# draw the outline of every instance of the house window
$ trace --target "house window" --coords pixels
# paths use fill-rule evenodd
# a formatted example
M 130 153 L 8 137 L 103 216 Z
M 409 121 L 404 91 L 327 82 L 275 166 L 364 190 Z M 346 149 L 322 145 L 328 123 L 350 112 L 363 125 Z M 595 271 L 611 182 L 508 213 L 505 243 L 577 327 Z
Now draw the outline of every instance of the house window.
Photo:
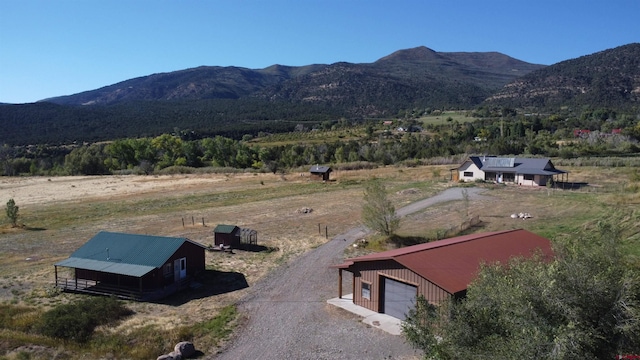
M 171 263 L 166 263 L 163 268 L 164 276 L 167 277 L 173 276 L 172 268 Z
M 362 283 L 362 292 L 361 290 L 362 298 L 365 299 L 370 300 L 371 298 L 370 294 L 371 292 L 371 284 L 363 282 Z
M 532 180 L 530 181 L 534 180 L 534 175 L 530 174 L 524 174 L 523 177 L 524 180 Z
M 464 177 L 473 177 L 473 172 L 466 171 L 463 173 Z

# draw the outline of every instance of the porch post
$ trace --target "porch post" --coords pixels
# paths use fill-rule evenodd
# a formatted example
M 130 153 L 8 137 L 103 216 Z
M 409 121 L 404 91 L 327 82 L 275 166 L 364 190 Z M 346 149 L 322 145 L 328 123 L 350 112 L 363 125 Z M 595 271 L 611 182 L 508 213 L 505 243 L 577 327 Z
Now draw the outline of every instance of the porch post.
M 342 293 L 342 270 L 341 268 L 337 269 L 339 270 L 338 293 L 340 299 L 341 299 L 343 294 Z

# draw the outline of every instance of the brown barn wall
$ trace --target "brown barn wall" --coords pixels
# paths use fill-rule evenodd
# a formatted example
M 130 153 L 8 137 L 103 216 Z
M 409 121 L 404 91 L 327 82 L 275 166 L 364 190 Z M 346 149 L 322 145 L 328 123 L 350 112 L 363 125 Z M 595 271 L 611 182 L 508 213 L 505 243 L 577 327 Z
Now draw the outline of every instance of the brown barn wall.
M 185 257 L 187 258 L 187 276 L 194 276 L 201 272 L 205 270 L 205 250 L 201 247 L 195 244 L 189 242 L 185 242 L 168 260 L 172 265 L 175 260 Z
M 222 245 L 220 244 L 227 246 L 238 247 L 240 244 L 240 238 L 235 232 L 231 234 L 221 233 L 214 233 L 214 244 L 217 246 Z
M 353 269 L 354 277 L 354 288 L 353 299 L 354 303 L 379 313 L 382 309 L 380 298 L 384 295 L 381 291 L 381 283 L 385 277 L 417 286 L 419 294 L 423 295 L 430 303 L 436 304 L 450 297 L 449 293 L 421 276 L 392 260 L 386 260 L 382 261 L 377 261 L 356 263 L 349 268 Z M 371 284 L 370 295 L 370 301 L 362 297 L 362 281 Z

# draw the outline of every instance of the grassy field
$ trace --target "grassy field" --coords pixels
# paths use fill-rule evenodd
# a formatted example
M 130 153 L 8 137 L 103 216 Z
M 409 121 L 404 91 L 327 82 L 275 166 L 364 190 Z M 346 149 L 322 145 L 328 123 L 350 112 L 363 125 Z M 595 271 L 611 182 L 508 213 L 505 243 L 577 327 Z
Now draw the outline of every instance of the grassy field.
M 452 165 L 405 168 L 390 166 L 370 170 L 336 171 L 332 174 L 333 181 L 326 183 L 309 181 L 305 174 L 215 174 L 138 178 L 120 177 L 118 183 L 140 181 L 130 188 L 139 189 L 143 184 L 155 183 L 144 190 L 125 192 L 114 187 L 98 195 L 100 181 L 114 181 L 110 178 L 78 180 L 63 188 L 70 192 L 82 189 L 81 181 L 92 181 L 91 187 L 97 190 L 48 201 L 44 198 L 22 204 L 19 198 L 21 228 L 11 228 L 4 216 L 0 231 L 0 302 L 6 311 L 24 308 L 24 328 L 42 312 L 56 305 L 77 300 L 80 296 L 55 292 L 52 287 L 55 262 L 65 258 L 100 230 L 187 237 L 207 245 L 213 242 L 212 228 L 221 223 L 251 228 L 258 232 L 258 243 L 272 250 L 264 252 L 206 253 L 206 267 L 225 273 L 241 273 L 250 287 L 275 267 L 286 263 L 300 254 L 326 242 L 325 227 L 329 239 L 359 224 L 364 182 L 373 176 L 384 179 L 390 198 L 397 208 L 459 184 L 442 181 Z M 482 199 L 441 204 L 410 215 L 402 221 L 399 237 L 432 239 L 440 232 L 460 225 L 471 216 L 478 215 L 482 223 L 466 232 L 475 232 L 524 228 L 552 239 L 576 234 L 597 222 L 616 216 L 625 234 L 629 254 L 640 258 L 640 216 L 637 210 L 640 200 L 637 171 L 628 168 L 570 167 L 570 180 L 585 185 L 575 190 L 565 190 L 484 184 L 477 185 L 486 188 Z M 148 352 L 126 354 L 129 358 L 144 359 L 170 350 L 177 339 L 189 336 L 207 353 L 215 352 L 233 328 L 237 315 L 231 308 L 248 290 L 244 289 L 207 297 L 180 295 L 166 303 L 127 303 L 136 314 L 114 326 L 99 329 L 99 338 L 87 346 L 59 343 L 27 331 L 16 331 L 0 325 L 0 359 L 47 359 L 62 353 L 67 358 L 104 357 L 126 341 L 144 345 Z M 511 219 L 510 214 L 528 211 L 533 217 L 527 220 Z M 345 256 L 354 256 L 373 249 L 349 249 Z M 10 194 L 12 188 L 2 183 L 3 193 Z M 54 186 L 54 179 L 42 186 Z M 158 187 L 172 180 L 171 186 Z
M 469 114 L 471 112 L 464 110 L 466 111 L 444 111 L 440 113 L 421 117 L 417 120 L 424 125 L 442 125 L 455 122 L 461 123 L 470 122 L 474 121 L 478 119 L 474 117 Z M 449 122 L 448 119 L 452 119 Z

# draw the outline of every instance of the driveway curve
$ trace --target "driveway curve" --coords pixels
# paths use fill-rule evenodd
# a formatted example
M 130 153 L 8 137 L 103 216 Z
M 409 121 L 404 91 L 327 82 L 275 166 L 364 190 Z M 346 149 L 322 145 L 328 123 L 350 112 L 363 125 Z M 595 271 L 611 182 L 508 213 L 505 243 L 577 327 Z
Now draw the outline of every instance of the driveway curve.
M 378 329 L 368 327 L 360 318 L 327 304 L 326 300 L 336 296 L 338 281 L 337 271 L 328 267 L 342 262 L 344 250 L 354 241 L 367 235 L 368 229 L 362 226 L 339 235 L 321 246 L 310 251 L 272 272 L 252 287 L 251 291 L 238 303 L 239 311 L 246 319 L 229 344 L 219 353 L 207 358 L 227 360 L 278 359 L 417 359 L 420 355 L 407 344 L 402 336 L 395 336 Z M 405 216 L 438 203 L 463 199 L 463 188 L 450 188 L 437 195 L 408 205 L 397 210 L 398 216 Z M 470 199 L 477 198 L 482 189 L 476 188 L 466 188 Z

